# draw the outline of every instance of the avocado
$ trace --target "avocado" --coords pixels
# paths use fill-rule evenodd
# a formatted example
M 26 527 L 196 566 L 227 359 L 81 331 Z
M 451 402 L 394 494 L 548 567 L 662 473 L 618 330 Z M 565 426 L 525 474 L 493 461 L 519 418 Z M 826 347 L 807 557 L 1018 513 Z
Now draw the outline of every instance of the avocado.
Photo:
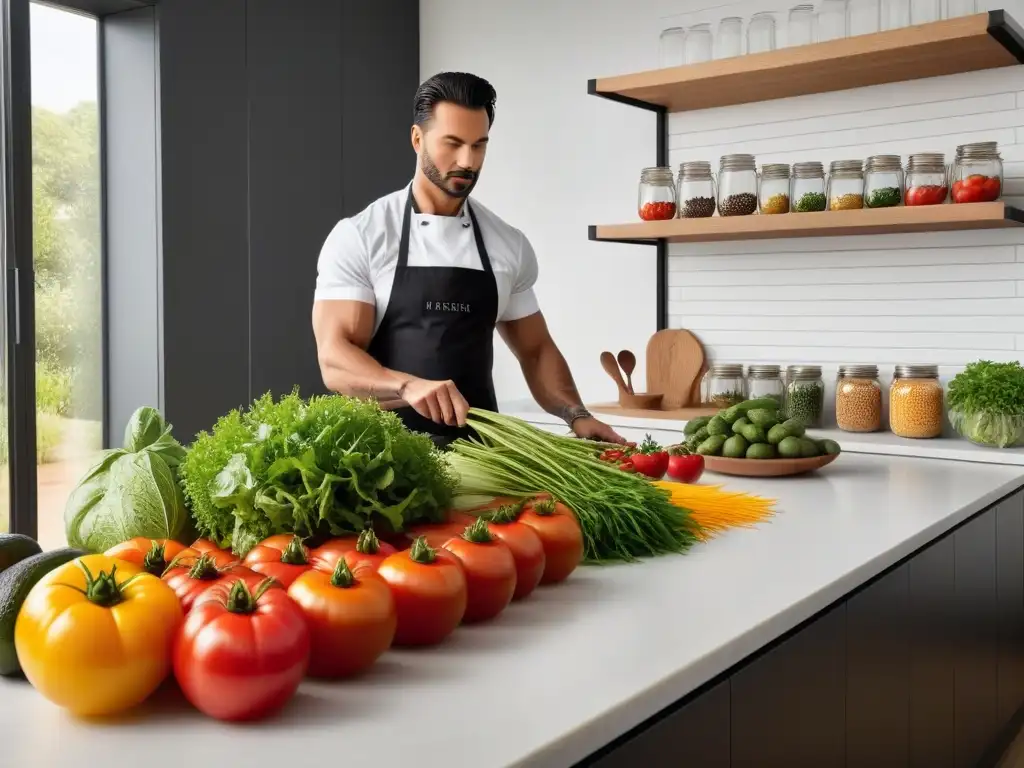
M 42 552 L 41 547 L 35 540 L 26 535 L 10 533 L 1 533 L 0 538 L 0 573 L 20 561 Z
M 776 458 L 776 451 L 775 447 L 767 443 L 756 443 L 749 446 L 746 455 L 746 459 L 772 459 Z
M 731 458 L 745 458 L 748 447 L 748 444 L 744 437 L 738 434 L 727 439 L 722 448 L 722 456 Z

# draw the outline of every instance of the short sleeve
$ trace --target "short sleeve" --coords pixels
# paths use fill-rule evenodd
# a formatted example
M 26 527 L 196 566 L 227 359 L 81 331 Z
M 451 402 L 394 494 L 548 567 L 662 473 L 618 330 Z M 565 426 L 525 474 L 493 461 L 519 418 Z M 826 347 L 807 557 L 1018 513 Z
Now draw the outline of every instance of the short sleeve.
M 539 270 L 535 252 L 525 235 L 520 234 L 520 254 L 518 270 L 512 287 L 512 291 L 507 305 L 500 319 L 505 322 L 520 319 L 533 314 L 539 311 L 539 304 L 533 289 L 537 279 Z
M 319 256 L 315 295 L 315 300 L 352 300 L 375 304 L 375 297 L 370 270 L 369 256 L 362 238 L 352 222 L 346 219 L 339 222 L 332 230 L 325 241 Z

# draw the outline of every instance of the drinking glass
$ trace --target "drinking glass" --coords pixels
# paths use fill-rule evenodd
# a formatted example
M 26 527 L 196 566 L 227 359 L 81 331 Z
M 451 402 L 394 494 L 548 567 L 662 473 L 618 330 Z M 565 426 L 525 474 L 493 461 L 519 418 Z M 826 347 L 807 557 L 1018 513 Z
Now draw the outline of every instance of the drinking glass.
M 709 24 L 703 23 L 692 27 L 687 30 L 684 51 L 684 60 L 687 65 L 709 61 L 712 57 L 712 34 Z
M 766 52 L 774 50 L 776 45 L 775 38 L 775 23 L 774 14 L 767 12 L 758 12 L 752 16 L 748 26 L 747 35 L 747 53 L 755 53 Z
M 659 43 L 659 67 L 663 68 L 679 66 L 685 64 L 685 30 L 681 27 L 673 27 L 663 30 L 660 36 Z

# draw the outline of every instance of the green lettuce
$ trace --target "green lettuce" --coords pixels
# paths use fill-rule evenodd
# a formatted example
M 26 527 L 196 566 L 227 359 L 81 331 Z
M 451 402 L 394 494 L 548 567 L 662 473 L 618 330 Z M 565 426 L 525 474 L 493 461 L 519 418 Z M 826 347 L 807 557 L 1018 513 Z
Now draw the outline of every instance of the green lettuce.
M 1024 444 L 1024 368 L 1016 361 L 1003 363 L 981 360 L 969 364 L 950 381 L 946 397 L 951 425 L 962 435 L 973 442 L 1003 448 L 1014 447 Z

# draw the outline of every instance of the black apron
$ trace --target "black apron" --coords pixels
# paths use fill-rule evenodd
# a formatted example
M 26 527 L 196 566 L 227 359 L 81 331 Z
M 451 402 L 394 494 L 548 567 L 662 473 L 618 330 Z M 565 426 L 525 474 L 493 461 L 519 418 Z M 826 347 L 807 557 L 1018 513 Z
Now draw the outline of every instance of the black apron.
M 368 353 L 384 367 L 428 380 L 452 380 L 471 406 L 496 411 L 497 407 L 492 378 L 493 340 L 498 308 L 497 285 L 478 221 L 467 199 L 465 206 L 470 220 L 462 226 L 472 228 L 482 270 L 460 267 L 409 267 L 408 262 L 412 211 L 419 213 L 410 188 L 404 208 L 398 259 L 389 301 L 383 318 L 368 348 Z M 458 437 L 469 436 L 472 430 L 431 422 L 409 406 L 395 410 L 408 428 L 431 435 L 437 445 L 445 446 Z

